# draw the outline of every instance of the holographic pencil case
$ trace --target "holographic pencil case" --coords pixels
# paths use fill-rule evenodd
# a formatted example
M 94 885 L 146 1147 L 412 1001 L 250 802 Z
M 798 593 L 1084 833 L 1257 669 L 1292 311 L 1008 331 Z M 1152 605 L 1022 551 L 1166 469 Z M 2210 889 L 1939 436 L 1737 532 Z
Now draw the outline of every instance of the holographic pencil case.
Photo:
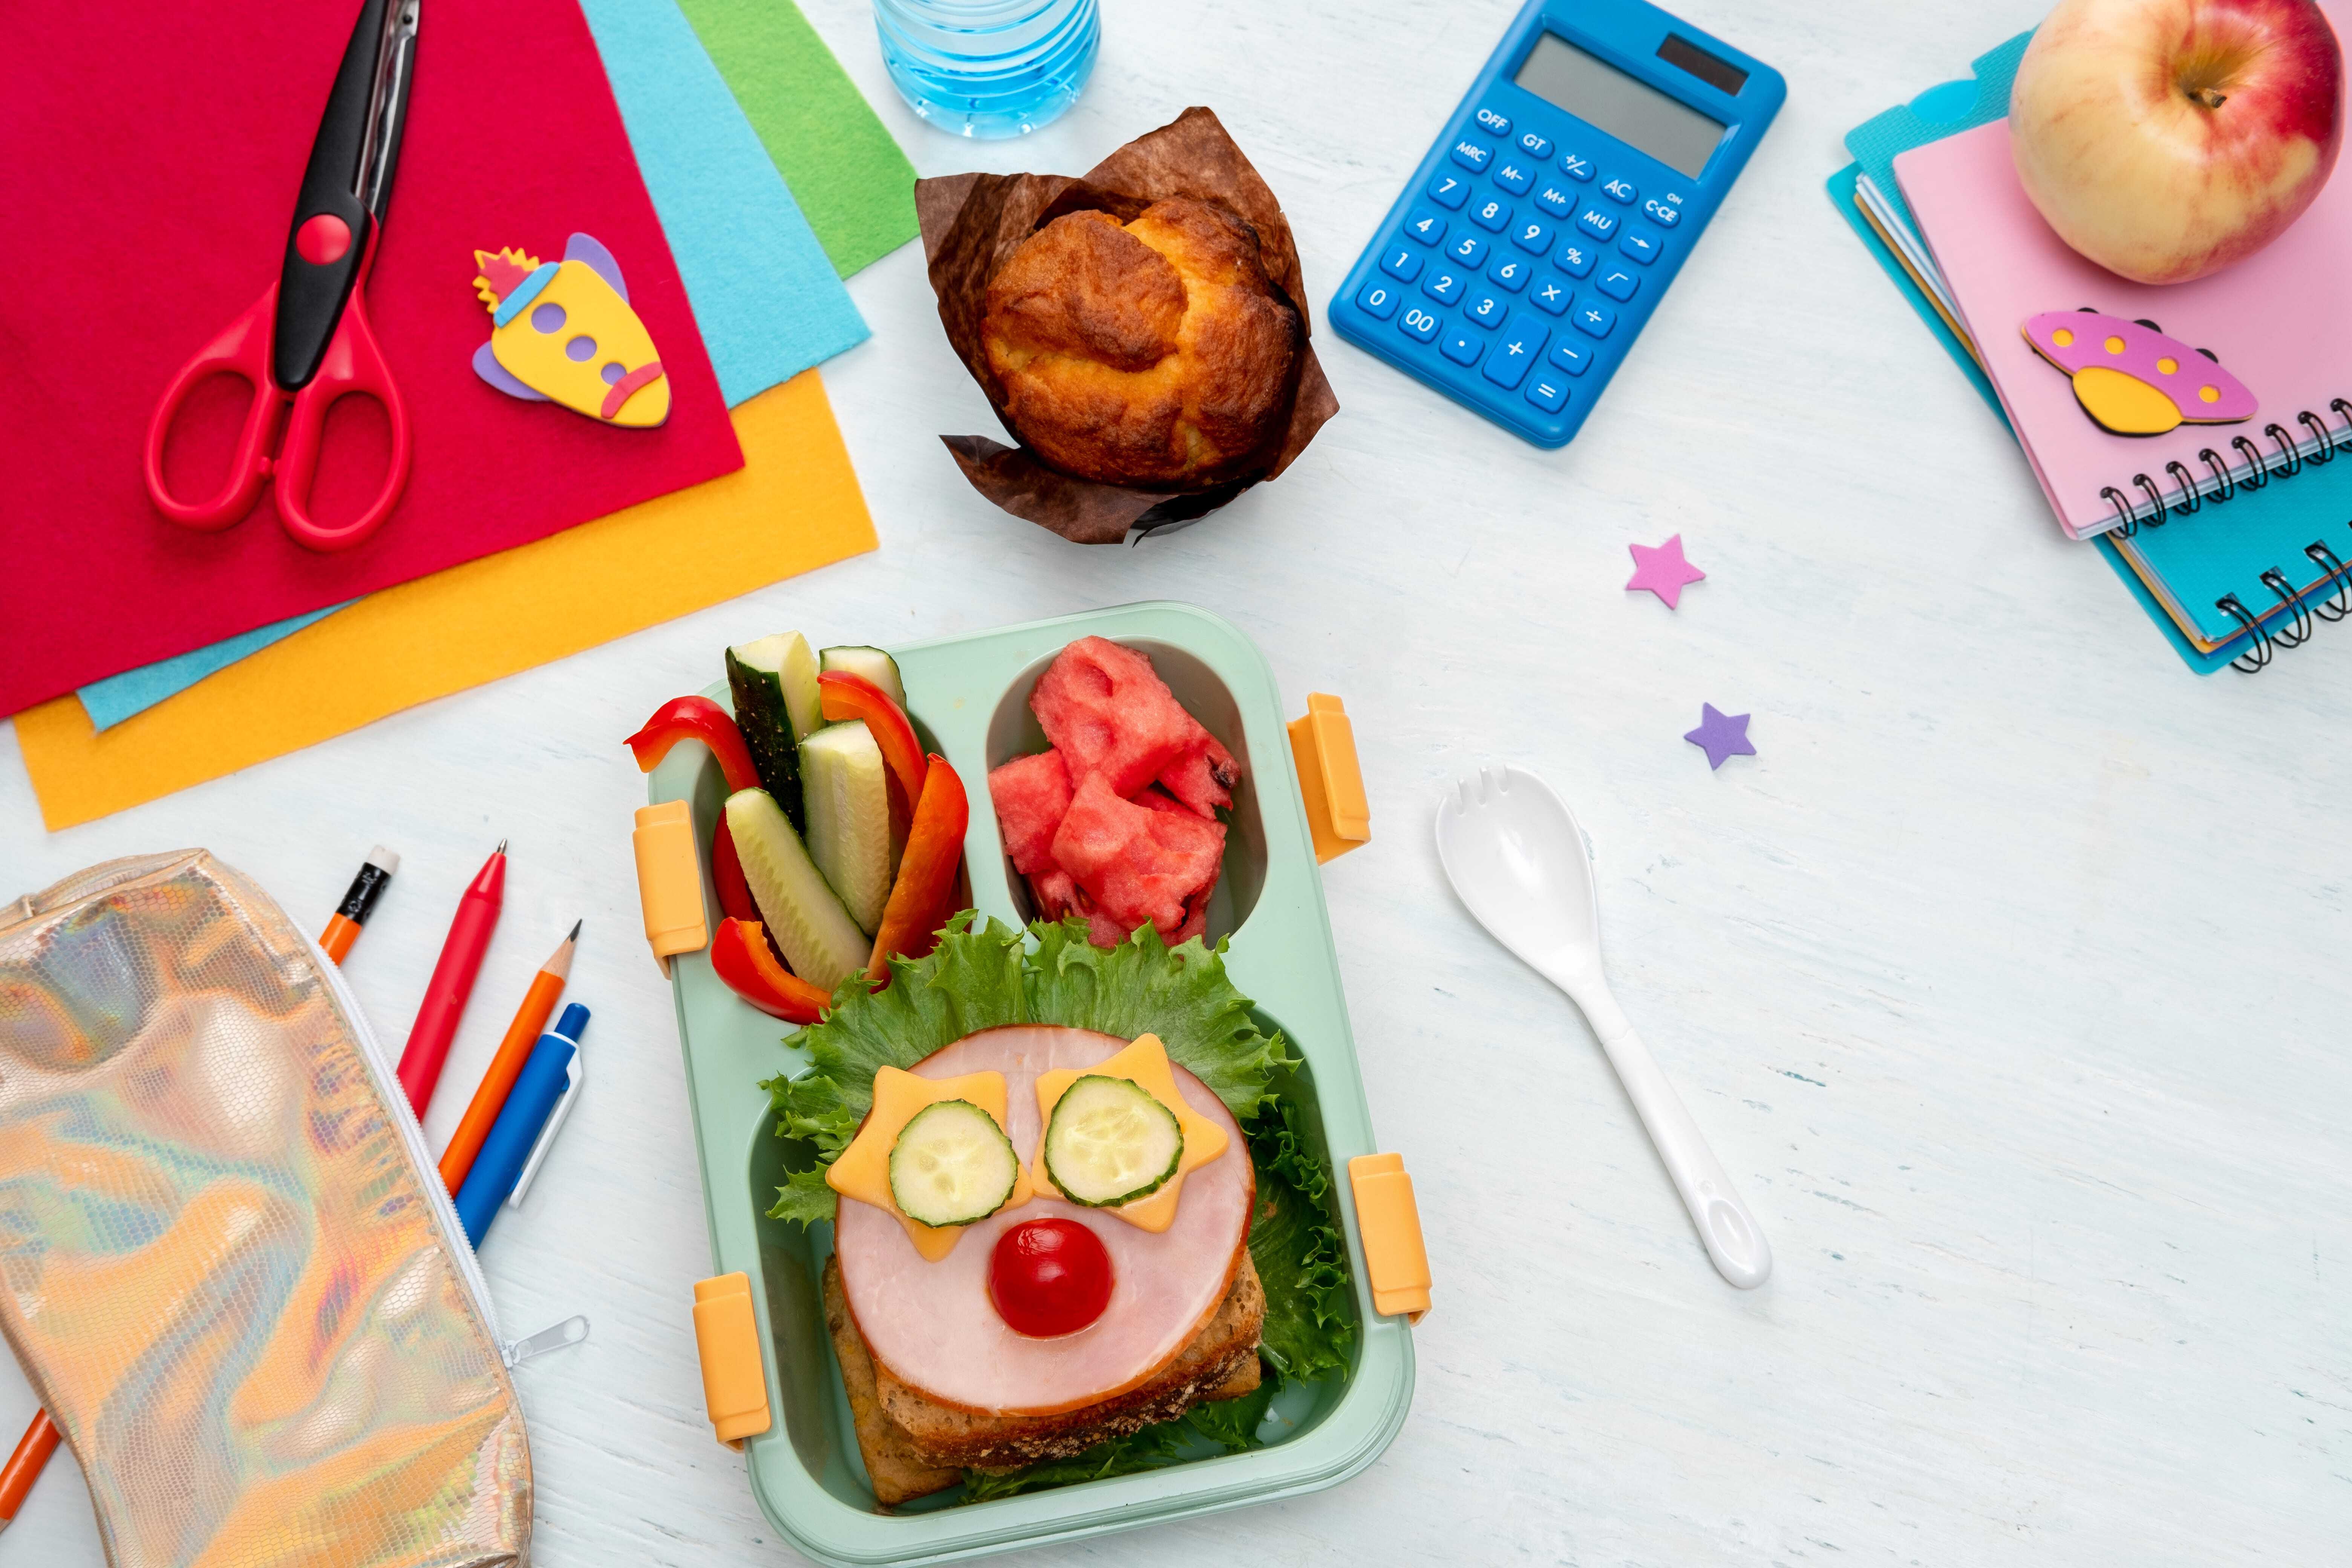
M 485 1288 L 412 1115 L 339 973 L 263 892 L 205 852 L 191 851 L 107 862 L 0 909 L 0 1329 L 86 1473 L 110 1563 L 118 1568 L 519 1568 L 527 1561 L 533 1486 L 525 1427 Z

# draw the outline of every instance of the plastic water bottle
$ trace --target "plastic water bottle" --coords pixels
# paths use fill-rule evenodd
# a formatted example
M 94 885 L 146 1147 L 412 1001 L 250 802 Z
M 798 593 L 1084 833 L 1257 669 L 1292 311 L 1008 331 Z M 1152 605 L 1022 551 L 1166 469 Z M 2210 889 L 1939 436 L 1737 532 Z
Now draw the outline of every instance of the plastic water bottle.
M 1075 101 L 1094 68 L 1099 39 L 1098 0 L 874 0 L 877 25 L 886 65 L 896 87 L 918 115 L 956 134 L 992 140 L 1024 134 L 1055 120 Z

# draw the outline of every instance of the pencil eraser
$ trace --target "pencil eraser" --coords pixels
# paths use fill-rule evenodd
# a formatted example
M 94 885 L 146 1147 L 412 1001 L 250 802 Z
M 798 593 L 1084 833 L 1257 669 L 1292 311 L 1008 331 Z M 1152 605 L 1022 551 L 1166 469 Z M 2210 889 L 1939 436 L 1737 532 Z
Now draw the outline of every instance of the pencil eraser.
M 366 862 L 380 868 L 387 876 L 396 873 L 400 860 L 398 854 L 383 846 L 379 845 L 373 847 L 369 853 Z

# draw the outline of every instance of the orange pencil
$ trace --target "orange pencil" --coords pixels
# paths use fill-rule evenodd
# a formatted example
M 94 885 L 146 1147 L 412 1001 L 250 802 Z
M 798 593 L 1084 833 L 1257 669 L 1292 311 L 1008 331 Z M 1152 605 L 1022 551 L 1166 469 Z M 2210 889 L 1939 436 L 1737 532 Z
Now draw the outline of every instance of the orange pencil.
M 379 845 L 373 849 L 321 935 L 319 942 L 333 963 L 341 964 L 380 895 L 398 868 L 399 856 Z
M 59 1443 L 60 1435 L 44 1410 L 37 1412 L 5 1467 L 0 1468 L 0 1530 L 4 1530 L 14 1521 L 31 1488 Z
M 543 1030 L 565 984 L 582 925 L 577 921 L 570 934 L 537 973 L 518 1012 L 440 1161 L 438 1170 L 446 1189 L 454 1194 L 463 1184 L 485 1140 Z

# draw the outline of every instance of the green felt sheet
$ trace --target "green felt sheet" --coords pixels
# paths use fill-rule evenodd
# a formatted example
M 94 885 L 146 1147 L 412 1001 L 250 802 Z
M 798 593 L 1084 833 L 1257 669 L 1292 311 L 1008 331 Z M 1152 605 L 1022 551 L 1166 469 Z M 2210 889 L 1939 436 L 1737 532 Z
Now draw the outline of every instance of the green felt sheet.
M 790 0 L 679 0 L 682 9 L 765 147 L 836 270 L 845 278 L 917 237 L 913 167 L 818 34 Z

